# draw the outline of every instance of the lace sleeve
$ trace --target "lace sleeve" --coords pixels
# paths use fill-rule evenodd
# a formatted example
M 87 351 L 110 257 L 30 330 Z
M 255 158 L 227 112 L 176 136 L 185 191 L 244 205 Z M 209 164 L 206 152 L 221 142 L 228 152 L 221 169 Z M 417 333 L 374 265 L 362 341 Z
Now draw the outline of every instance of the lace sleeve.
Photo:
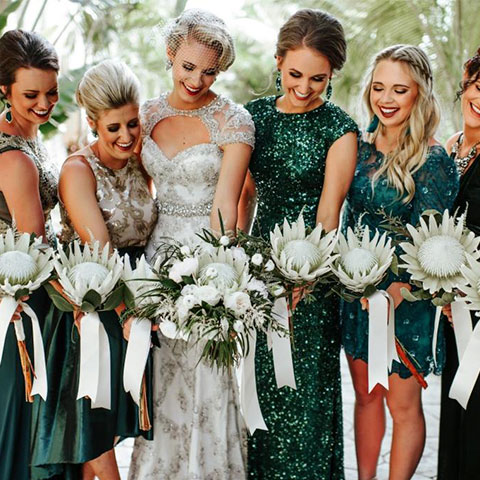
M 442 212 L 446 209 L 452 209 L 459 187 L 459 180 L 457 171 L 454 162 L 448 155 L 443 147 L 435 146 L 431 148 L 426 162 L 422 167 L 415 175 L 416 192 L 413 201 L 412 217 L 410 223 L 416 225 L 422 212 L 428 209 L 434 209 Z
M 140 118 L 142 129 L 142 138 L 150 136 L 151 133 L 156 124 L 161 120 L 161 116 L 160 107 L 161 99 L 154 98 L 146 101 L 141 107 L 140 112 Z
M 219 128 L 218 145 L 221 146 L 234 143 L 244 143 L 250 145 L 253 149 L 255 142 L 255 129 L 253 121 L 249 112 L 244 108 L 229 101 L 218 117 Z

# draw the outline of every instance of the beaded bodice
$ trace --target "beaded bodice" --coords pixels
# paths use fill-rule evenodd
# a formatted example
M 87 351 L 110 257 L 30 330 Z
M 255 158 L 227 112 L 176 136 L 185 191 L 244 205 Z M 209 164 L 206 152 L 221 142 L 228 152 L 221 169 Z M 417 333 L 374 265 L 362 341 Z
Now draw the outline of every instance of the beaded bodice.
M 39 191 L 43 209 L 46 219 L 57 202 L 57 191 L 58 169 L 55 163 L 50 160 L 46 150 L 38 138 L 34 139 L 26 139 L 20 136 L 10 135 L 0 131 L 0 154 L 8 151 L 17 150 L 21 151 L 31 158 L 37 167 L 39 174 Z M 4 231 L 12 225 L 12 219 L 2 192 L 0 192 L 0 232 Z
M 110 236 L 111 241 L 114 247 L 119 248 L 134 246 L 145 246 L 157 220 L 157 209 L 154 200 L 150 194 L 146 180 L 135 157 L 131 157 L 122 169 L 112 169 L 106 166 L 96 157 L 88 146 L 83 155 L 91 168 L 96 180 L 96 197 Z M 62 225 L 63 226 L 61 240 L 66 243 L 76 237 L 65 209 L 61 203 Z

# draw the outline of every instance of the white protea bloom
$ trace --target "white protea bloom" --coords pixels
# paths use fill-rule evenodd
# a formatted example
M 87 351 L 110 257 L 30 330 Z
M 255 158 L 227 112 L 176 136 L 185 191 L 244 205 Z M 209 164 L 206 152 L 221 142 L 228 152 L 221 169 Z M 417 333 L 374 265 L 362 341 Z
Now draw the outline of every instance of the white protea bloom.
M 480 238 L 473 233 L 465 229 L 464 220 L 464 215 L 456 219 L 445 210 L 441 220 L 438 224 L 434 214 L 429 215 L 428 224 L 424 218 L 420 217 L 420 225 L 417 229 L 411 225 L 406 225 L 414 243 L 406 242 L 399 244 L 406 253 L 400 256 L 405 264 L 399 265 L 405 268 L 411 275 L 411 279 L 422 283 L 424 289 L 433 294 L 443 289 L 447 293 L 464 284 L 463 276 L 461 270 L 466 261 L 466 256 L 470 255 L 476 260 L 480 255 L 477 250 L 480 242 Z
M 146 260 L 144 255 L 137 259 L 135 268 L 132 269 L 128 256 L 129 255 L 125 255 L 124 262 L 123 279 L 128 288 L 131 292 L 134 298 L 135 303 L 137 307 L 142 307 L 160 302 L 160 296 L 157 296 L 150 293 L 153 289 L 159 288 L 161 284 L 154 280 L 158 280 L 158 276 Z
M 381 281 L 392 262 L 394 251 L 394 247 L 391 246 L 391 239 L 387 237 L 386 233 L 381 235 L 376 229 L 374 236 L 370 239 L 370 231 L 367 225 L 363 230 L 363 234 L 357 236 L 350 226 L 347 230 L 347 237 L 340 233 L 336 249 L 339 256 L 334 262 L 332 270 L 336 275 L 341 283 L 350 290 L 354 292 L 363 293 L 368 285 L 377 285 Z
M 78 241 L 75 241 L 69 245 L 67 254 L 60 249 L 57 256 L 54 260 L 54 265 L 58 275 L 58 279 L 63 288 L 65 293 L 72 301 L 76 306 L 81 306 L 85 295 L 89 290 L 93 290 L 99 294 L 103 303 L 114 289 L 122 275 L 123 269 L 123 263 L 116 249 L 111 255 L 108 242 L 101 250 L 98 240 L 92 244 L 86 244 L 82 247 Z
M 12 229 L 8 229 L 6 233 L 0 235 L 0 293 L 6 295 L 15 296 L 16 292 L 20 290 L 28 290 L 30 293 L 37 289 L 50 277 L 53 267 L 52 256 L 53 252 L 51 248 L 43 248 L 41 239 L 37 238 L 32 241 L 29 233 L 15 234 Z
M 314 281 L 330 271 L 331 265 L 336 255 L 332 255 L 336 241 L 336 232 L 332 231 L 326 234 L 322 233 L 322 225 L 318 224 L 314 230 L 307 236 L 303 215 L 299 215 L 298 220 L 290 225 L 285 218 L 282 231 L 277 224 L 274 231 L 270 233 L 270 240 L 272 248 L 272 258 L 280 272 L 288 279 L 297 282 Z
M 238 290 L 245 290 L 249 279 L 248 266 L 248 258 L 242 258 L 234 255 L 230 248 L 219 247 L 215 252 L 209 253 L 202 253 L 198 260 L 199 264 L 197 281 L 199 285 L 211 285 L 222 292 L 230 292 Z
M 480 310 L 480 262 L 471 256 L 466 254 L 467 263 L 460 268 L 466 282 L 460 287 L 465 296 L 461 298 L 466 301 L 469 309 L 474 310 Z

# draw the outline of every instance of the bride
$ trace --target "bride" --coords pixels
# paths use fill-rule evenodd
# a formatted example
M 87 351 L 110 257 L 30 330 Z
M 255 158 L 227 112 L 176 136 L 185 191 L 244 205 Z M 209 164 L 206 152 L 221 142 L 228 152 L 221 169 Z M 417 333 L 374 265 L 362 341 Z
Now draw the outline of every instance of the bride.
M 235 55 L 233 42 L 223 21 L 211 13 L 199 10 L 188 10 L 166 27 L 167 66 L 172 68 L 173 90 L 143 104 L 141 115 L 143 128 L 142 157 L 144 166 L 156 186 L 159 214 L 158 221 L 147 247 L 148 257 L 153 257 L 160 242 L 167 237 L 185 244 L 196 243 L 195 233 L 209 227 L 215 231 L 220 231 L 219 210 L 227 230 L 234 232 L 237 219 L 237 207 L 254 142 L 254 127 L 248 112 L 225 97 L 216 94 L 210 89 L 220 71 L 225 71 L 233 63 Z M 136 439 L 129 475 L 129 479 L 240 479 L 246 477 L 244 449 L 242 445 L 243 425 L 237 409 L 237 394 L 232 376 L 213 369 L 206 364 L 198 362 L 198 353 L 159 334 L 161 346 L 154 351 L 154 441 Z

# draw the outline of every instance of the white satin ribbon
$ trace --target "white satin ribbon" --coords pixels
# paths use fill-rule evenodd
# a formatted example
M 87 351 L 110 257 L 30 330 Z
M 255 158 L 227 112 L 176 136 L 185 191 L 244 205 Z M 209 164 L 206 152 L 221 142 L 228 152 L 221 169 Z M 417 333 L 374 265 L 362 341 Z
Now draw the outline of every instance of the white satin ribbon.
M 256 385 L 255 364 L 256 336 L 256 332 L 254 329 L 250 335 L 250 348 L 247 356 L 241 359 L 239 366 L 236 369 L 237 380 L 239 385 L 240 401 L 240 409 L 250 434 L 254 433 L 256 429 L 264 430 L 268 430 L 263 417 L 259 404 Z
M 437 364 L 437 347 L 438 333 L 441 315 L 442 311 L 442 307 L 436 307 L 436 310 L 434 322 L 434 327 L 432 343 L 432 351 L 434 363 L 435 367 Z
M 390 295 L 385 291 L 378 291 L 368 297 L 369 305 L 369 326 L 368 349 L 368 392 L 370 393 L 378 383 L 388 390 L 388 375 L 392 368 L 393 360 L 399 361 L 398 355 L 396 350 L 395 341 L 394 302 Z
M 128 342 L 124 367 L 123 376 L 123 383 L 125 391 L 130 394 L 137 405 L 140 406 L 141 387 L 146 364 L 147 363 L 151 342 L 151 324 L 150 320 L 146 319 L 133 318 L 131 324 L 130 337 Z
M 38 394 L 46 401 L 48 389 L 46 365 L 44 347 L 38 318 L 33 310 L 29 305 L 24 302 L 18 302 L 11 296 L 1 297 L 0 306 L 0 364 L 3 356 L 4 345 L 8 328 L 13 315 L 19 304 L 22 308 L 23 312 L 31 319 L 32 325 L 33 346 L 34 360 L 33 359 L 34 376 L 31 393 L 32 396 Z M 17 341 L 25 341 L 25 334 L 23 324 L 23 319 L 13 321 L 14 325 Z
M 477 380 L 480 372 L 480 322 L 478 322 L 473 330 L 470 313 L 467 309 L 464 301 L 460 299 L 452 302 L 452 320 L 454 327 L 457 348 L 459 361 L 459 366 L 451 386 L 449 393 L 449 397 L 457 400 L 465 410 L 468 404 L 469 399 Z
M 87 396 L 91 398 L 91 407 L 111 409 L 111 394 L 110 349 L 108 336 L 97 312 L 93 312 L 84 314 L 81 320 L 80 351 L 80 363 L 79 384 L 78 388 L 77 399 Z
M 275 374 L 278 389 L 286 385 L 296 390 L 296 383 L 294 373 L 290 335 L 282 335 L 273 331 L 267 336 L 270 338 L 272 350 Z M 272 315 L 285 330 L 289 333 L 289 315 L 288 306 L 286 298 L 280 298 L 275 301 L 272 310 Z

